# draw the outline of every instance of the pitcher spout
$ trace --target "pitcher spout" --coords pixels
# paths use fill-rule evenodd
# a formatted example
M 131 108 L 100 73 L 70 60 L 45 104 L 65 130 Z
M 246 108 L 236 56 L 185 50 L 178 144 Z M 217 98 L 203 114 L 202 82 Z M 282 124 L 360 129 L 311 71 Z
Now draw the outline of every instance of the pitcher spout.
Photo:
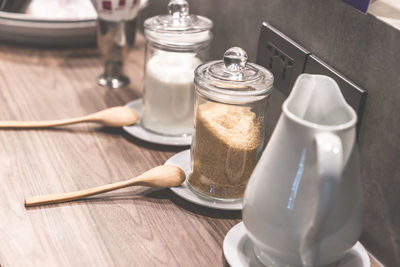
M 290 95 L 283 105 L 283 112 L 289 117 L 300 123 L 310 126 L 335 128 L 338 127 L 341 129 L 354 126 L 357 120 L 357 116 L 354 110 L 349 105 L 344 98 L 338 85 L 332 78 L 322 75 L 301 74 L 297 79 Z

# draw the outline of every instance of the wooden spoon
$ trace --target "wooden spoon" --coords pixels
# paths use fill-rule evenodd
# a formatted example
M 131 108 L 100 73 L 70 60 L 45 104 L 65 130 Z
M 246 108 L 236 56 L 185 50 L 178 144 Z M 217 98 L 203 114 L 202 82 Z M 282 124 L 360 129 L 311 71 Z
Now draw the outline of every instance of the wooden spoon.
M 94 122 L 102 124 L 106 126 L 115 127 L 120 127 L 129 125 L 133 124 L 137 121 L 139 117 L 137 113 L 133 109 L 123 106 L 117 106 L 84 116 L 76 118 L 58 120 L 40 121 L 0 121 L 0 128 L 42 128 L 58 126 L 86 122 Z
M 65 193 L 31 197 L 25 198 L 25 205 L 26 207 L 57 203 L 66 202 L 114 190 L 135 185 L 154 187 L 168 187 L 179 186 L 185 179 L 185 172 L 178 167 L 170 165 L 162 165 L 149 170 L 142 174 L 134 178 L 123 181 L 83 190 Z

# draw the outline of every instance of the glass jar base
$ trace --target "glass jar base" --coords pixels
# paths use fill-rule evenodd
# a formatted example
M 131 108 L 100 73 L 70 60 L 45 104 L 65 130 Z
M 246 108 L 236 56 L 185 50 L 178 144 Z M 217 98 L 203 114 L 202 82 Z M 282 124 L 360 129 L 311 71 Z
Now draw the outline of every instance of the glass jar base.
M 201 192 L 191 185 L 189 181 L 187 179 L 187 184 L 189 189 L 197 195 L 203 199 L 207 200 L 208 201 L 218 202 L 225 203 L 237 203 L 242 202 L 243 198 L 225 198 L 215 197 L 211 195 L 208 195 L 202 192 Z
M 171 137 L 188 137 L 192 136 L 192 133 L 173 134 L 169 134 L 163 133 L 159 131 L 154 130 L 150 128 L 146 127 L 142 121 L 139 122 L 142 128 L 149 132 L 160 136 Z

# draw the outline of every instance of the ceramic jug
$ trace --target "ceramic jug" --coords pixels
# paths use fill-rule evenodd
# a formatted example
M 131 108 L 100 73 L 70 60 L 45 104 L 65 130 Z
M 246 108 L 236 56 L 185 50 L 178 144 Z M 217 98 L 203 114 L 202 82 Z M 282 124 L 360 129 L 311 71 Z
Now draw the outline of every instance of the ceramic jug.
M 254 246 L 254 251 L 258 259 L 267 266 L 325 266 L 337 262 L 358 240 L 362 227 L 362 198 L 356 142 L 356 126 L 357 116 L 354 110 L 348 105 L 335 81 L 327 76 L 319 75 L 302 74 L 298 78 L 287 100 L 283 103 L 281 115 L 267 146 L 253 172 L 246 189 L 244 198 L 243 221 Z

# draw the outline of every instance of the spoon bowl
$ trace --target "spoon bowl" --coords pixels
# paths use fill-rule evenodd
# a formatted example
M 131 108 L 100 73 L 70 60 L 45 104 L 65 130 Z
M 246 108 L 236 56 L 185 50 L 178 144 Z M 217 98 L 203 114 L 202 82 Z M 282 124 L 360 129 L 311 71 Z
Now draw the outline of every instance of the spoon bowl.
M 113 127 L 121 127 L 131 125 L 137 122 L 139 116 L 136 111 L 128 107 L 124 106 L 116 106 L 118 107 L 114 107 L 103 110 L 93 114 L 93 118 L 98 121 L 95 121 L 106 126 Z

